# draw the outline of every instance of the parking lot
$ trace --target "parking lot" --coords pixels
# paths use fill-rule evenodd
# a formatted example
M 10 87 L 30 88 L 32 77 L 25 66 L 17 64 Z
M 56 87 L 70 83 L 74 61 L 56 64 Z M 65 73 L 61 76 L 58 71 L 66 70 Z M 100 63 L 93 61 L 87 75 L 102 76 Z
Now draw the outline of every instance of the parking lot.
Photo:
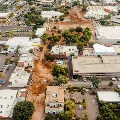
M 83 98 L 84 100 L 85 98 L 87 105 L 86 109 L 84 108 L 79 109 L 78 104 L 76 104 L 75 110 L 75 114 L 79 117 L 83 116 L 86 110 L 88 116 L 88 120 L 95 120 L 98 115 L 99 111 L 98 112 L 98 107 L 97 102 L 95 96 L 91 95 L 88 93 L 84 94 L 86 95 L 81 95 L 81 93 L 77 92 L 76 92 L 74 96 L 76 102 L 82 102 Z M 92 107 L 92 111 L 91 109 Z
M 2 78 L 1 78 L 3 82 L 2 87 L 1 85 L 0 89 L 3 89 L 7 87 L 9 83 L 8 81 L 11 75 L 14 70 L 16 65 L 14 64 L 16 63 L 12 63 L 10 67 L 10 69 L 6 70 L 5 71 L 5 67 L 3 70 L 2 66 L 5 64 L 6 58 L 11 57 L 11 55 L 9 56 L 4 55 L 0 55 L 0 69 L 2 73 Z

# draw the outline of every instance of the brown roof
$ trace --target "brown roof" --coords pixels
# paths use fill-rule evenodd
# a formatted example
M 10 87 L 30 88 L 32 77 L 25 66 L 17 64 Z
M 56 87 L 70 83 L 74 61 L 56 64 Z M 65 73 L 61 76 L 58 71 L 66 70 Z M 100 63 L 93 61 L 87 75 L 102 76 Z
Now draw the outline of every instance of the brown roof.
M 24 62 L 18 62 L 17 66 L 23 66 L 24 64 Z

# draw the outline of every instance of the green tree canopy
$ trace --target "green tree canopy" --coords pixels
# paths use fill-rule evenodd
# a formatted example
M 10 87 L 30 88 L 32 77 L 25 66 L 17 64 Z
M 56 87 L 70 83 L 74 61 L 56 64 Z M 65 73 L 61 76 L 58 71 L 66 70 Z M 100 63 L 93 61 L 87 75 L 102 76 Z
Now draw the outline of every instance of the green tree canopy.
M 13 110 L 13 117 L 12 115 L 13 120 L 29 120 L 32 115 L 34 111 L 34 106 L 32 102 L 28 101 L 24 101 L 22 102 L 18 102 L 15 106 Z
M 69 79 L 67 79 L 69 78 L 63 75 L 59 75 L 59 77 L 54 77 L 54 79 L 52 83 L 50 84 L 55 86 L 67 83 Z
M 98 88 L 98 86 L 100 82 L 100 78 L 99 78 L 95 76 L 94 75 L 91 79 L 91 80 L 93 87 Z
M 79 33 L 80 31 L 81 33 L 83 29 L 80 27 L 76 27 L 75 31 Z
M 59 75 L 63 75 L 67 76 L 68 71 L 68 67 L 61 67 L 63 66 L 54 65 L 52 72 L 53 75 L 57 77 L 59 77 Z

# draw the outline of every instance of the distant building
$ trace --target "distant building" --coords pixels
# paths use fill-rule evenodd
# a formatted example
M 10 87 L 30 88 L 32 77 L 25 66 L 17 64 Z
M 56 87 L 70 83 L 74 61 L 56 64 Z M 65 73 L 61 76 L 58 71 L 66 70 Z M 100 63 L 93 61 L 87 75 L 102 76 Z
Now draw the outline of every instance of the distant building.
M 111 13 L 109 12 L 117 12 L 118 10 L 119 9 L 115 6 L 88 6 L 87 9 L 87 11 L 85 15 L 83 16 L 86 18 L 93 18 L 97 20 L 103 18 L 107 15 Z
M 33 50 L 38 48 L 41 44 L 40 41 L 41 41 L 40 38 L 37 38 L 31 39 L 28 37 L 13 37 L 15 38 L 10 38 L 6 43 L 5 45 L 8 45 L 8 50 L 6 51 L 3 50 L 2 53 L 16 53 L 17 47 L 19 46 L 20 47 L 18 51 L 20 54 L 29 53 L 29 50 L 32 49 L 33 49 Z
M 100 27 L 96 27 L 95 30 L 96 35 L 97 39 L 97 43 L 98 42 L 101 44 L 111 44 L 120 43 L 120 27 L 118 26 L 98 26 Z
M 59 87 L 61 86 L 47 86 L 46 96 L 45 103 L 45 113 L 50 113 L 57 114 L 63 112 L 64 112 L 64 89 L 62 88 Z
M 76 46 L 65 46 L 60 45 L 52 47 L 51 51 L 51 55 L 58 59 L 65 59 L 71 56 L 71 55 L 76 56 L 78 56 L 78 50 Z
M 62 15 L 63 15 L 63 13 L 54 11 L 42 11 L 41 14 L 42 17 L 45 18 L 52 19 L 53 18 L 57 18 Z
M 102 4 L 108 6 L 115 6 L 119 4 L 115 1 L 117 0 L 102 0 Z
M 93 48 L 84 48 L 83 52 L 83 56 L 101 56 L 106 55 L 104 56 L 109 55 L 120 55 L 120 45 L 102 45 L 97 43 L 93 45 Z
M 44 7 L 48 7 L 53 5 L 54 1 L 55 0 L 37 0 L 36 2 Z
M 6 23 L 6 22 L 9 18 L 9 14 L 11 13 L 0 13 L 0 23 Z
M 95 56 L 100 55 L 117 55 L 117 54 L 112 46 L 107 47 L 107 46 L 102 45 L 98 44 L 94 44 L 93 47 L 93 53 Z
M 0 90 L 0 119 L 7 118 L 12 118 L 13 109 L 15 105 L 18 101 L 21 102 L 19 101 L 24 101 L 26 97 L 27 93 L 26 94 L 26 90 L 21 90 L 17 91 L 19 90 L 13 90 L 7 89 L 5 90 Z
M 17 4 L 15 5 L 20 7 L 26 4 L 26 1 L 20 1 L 16 3 Z
M 97 92 L 99 100 L 99 101 L 103 101 L 109 103 L 119 103 L 120 101 L 120 96 L 117 92 L 113 91 L 99 91 Z
M 30 74 L 31 73 L 29 73 L 26 71 L 24 71 L 24 68 L 20 67 L 16 67 L 9 80 L 9 87 L 23 87 L 27 86 L 29 80 Z
M 102 56 L 98 57 L 94 56 L 86 56 L 72 57 L 72 62 L 73 74 L 73 78 L 77 78 L 76 76 L 82 77 L 82 78 L 86 77 L 90 78 L 89 77 L 97 76 L 102 78 L 103 77 L 110 77 L 108 78 L 116 77 L 120 77 L 120 56 L 116 56 L 114 55 L 112 56 Z

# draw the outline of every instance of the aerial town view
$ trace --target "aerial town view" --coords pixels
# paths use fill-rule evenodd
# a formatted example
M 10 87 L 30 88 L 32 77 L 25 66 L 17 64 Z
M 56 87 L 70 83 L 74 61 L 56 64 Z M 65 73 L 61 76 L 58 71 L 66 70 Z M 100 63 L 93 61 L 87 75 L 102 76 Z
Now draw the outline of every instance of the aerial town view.
M 0 0 L 0 120 L 120 120 L 120 0 Z

